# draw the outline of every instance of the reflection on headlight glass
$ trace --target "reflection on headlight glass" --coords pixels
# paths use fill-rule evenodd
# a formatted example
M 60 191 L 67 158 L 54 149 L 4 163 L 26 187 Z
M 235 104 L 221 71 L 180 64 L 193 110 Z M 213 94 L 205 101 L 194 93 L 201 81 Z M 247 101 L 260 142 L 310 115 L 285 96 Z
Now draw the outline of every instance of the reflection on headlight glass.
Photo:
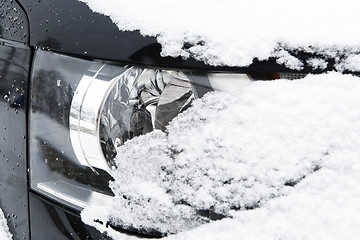
M 105 102 L 102 108 L 100 119 L 100 126 L 99 131 L 102 150 L 107 161 L 111 164 L 116 154 L 115 148 L 121 145 L 126 141 L 136 136 L 147 133 L 155 129 L 165 130 L 166 125 L 181 112 L 188 108 L 194 96 L 189 79 L 183 73 L 174 71 L 167 71 L 148 69 L 143 69 L 132 67 L 127 71 L 115 82 L 106 98 Z

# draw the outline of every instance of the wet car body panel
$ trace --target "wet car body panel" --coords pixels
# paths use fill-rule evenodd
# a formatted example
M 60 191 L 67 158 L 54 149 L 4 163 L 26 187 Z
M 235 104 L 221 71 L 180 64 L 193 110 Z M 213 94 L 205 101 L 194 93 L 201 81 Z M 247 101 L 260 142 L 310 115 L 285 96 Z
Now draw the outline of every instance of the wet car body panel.
M 0 207 L 3 211 L 14 239 L 29 239 L 28 203 L 27 166 L 26 157 L 27 159 L 26 138 L 27 133 L 26 124 L 27 95 L 31 56 L 32 52 L 30 48 L 26 43 L 28 42 L 28 24 L 26 14 L 18 4 L 14 1 L 1 1 L 0 4 Z
M 28 222 L 27 168 L 26 157 L 27 159 L 26 138 L 27 132 L 26 125 L 27 94 L 31 55 L 31 49 L 25 43 L 27 40 L 27 20 L 26 16 L 20 7 L 14 2 L 7 1 L 1 3 L 2 5 L 0 12 L 0 31 L 1 35 L 0 56 L 0 207 L 3 211 L 6 217 L 10 231 L 13 235 L 14 239 L 29 239 Z
M 22 44 L 7 42 L 0 46 L 0 139 L 0 206 L 7 218 L 9 227 L 15 239 L 28 239 L 28 211 L 27 188 L 26 137 L 27 133 L 26 128 L 27 87 L 31 52 L 29 48 Z

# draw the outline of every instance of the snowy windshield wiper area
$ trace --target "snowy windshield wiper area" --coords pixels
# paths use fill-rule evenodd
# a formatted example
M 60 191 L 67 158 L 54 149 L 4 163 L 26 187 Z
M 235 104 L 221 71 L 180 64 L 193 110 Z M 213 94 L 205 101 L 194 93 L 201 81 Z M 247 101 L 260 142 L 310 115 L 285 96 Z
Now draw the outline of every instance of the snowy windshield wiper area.
M 255 81 L 242 89 L 232 92 L 212 92 L 193 102 L 192 106 L 174 119 L 164 132 L 157 130 L 134 138 L 118 148 L 115 162 L 117 167 L 112 170 L 113 181 L 109 184 L 115 196 L 106 204 L 85 208 L 82 213 L 82 220 L 117 239 L 125 236 L 98 223 L 107 223 L 127 229 L 139 229 L 145 232 L 157 232 L 161 235 L 176 234 L 168 237 L 179 239 L 197 239 L 205 234 L 208 239 L 251 237 L 255 239 L 264 237 L 268 239 L 291 238 L 324 238 L 331 232 L 332 239 L 342 236 L 343 231 L 332 231 L 334 227 L 349 229 L 355 237 L 359 231 L 352 220 L 359 211 L 357 205 L 359 188 L 359 155 L 360 113 L 357 106 L 360 101 L 360 81 L 358 77 L 333 73 L 319 75 L 311 75 L 299 80 Z M 303 219 L 313 215 L 313 219 Z M 328 223 L 322 224 L 324 218 Z

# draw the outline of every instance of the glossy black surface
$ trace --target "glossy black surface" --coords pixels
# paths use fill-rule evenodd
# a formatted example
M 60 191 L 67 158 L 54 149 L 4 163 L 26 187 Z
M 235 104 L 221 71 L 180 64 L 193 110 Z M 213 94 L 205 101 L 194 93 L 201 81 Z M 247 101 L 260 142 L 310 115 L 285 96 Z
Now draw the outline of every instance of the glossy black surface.
M 30 22 L 31 45 L 35 46 L 39 46 L 66 53 L 102 59 L 115 60 L 127 62 L 149 63 L 158 61 L 161 62 L 167 61 L 160 58 L 159 51 L 160 47 L 153 38 L 144 38 L 137 32 L 120 32 L 116 26 L 109 18 L 91 11 L 86 4 L 75 0 L 49 0 L 45 1 L 31 0 L 21 0 L 21 2 L 27 12 Z
M 64 208 L 54 204 L 47 200 L 30 193 L 29 197 L 30 205 L 30 215 L 32 239 L 41 240 L 105 240 L 109 238 L 92 227 L 85 225 L 81 220 L 78 213 Z
M 27 17 L 21 6 L 18 5 L 16 1 L 10 0 L 0 0 L 0 38 L 21 42 L 26 43 L 28 42 L 28 36 L 29 38 L 28 29 L 29 31 Z
M 27 91 L 28 76 L 31 53 L 30 49 L 23 44 L 3 40 L 5 45 L 0 45 L 0 207 L 4 212 L 7 219 L 9 228 L 15 239 L 29 239 L 28 220 L 27 176 L 27 166 L 26 159 L 27 155 L 26 148 L 26 138 L 27 134 L 26 123 Z

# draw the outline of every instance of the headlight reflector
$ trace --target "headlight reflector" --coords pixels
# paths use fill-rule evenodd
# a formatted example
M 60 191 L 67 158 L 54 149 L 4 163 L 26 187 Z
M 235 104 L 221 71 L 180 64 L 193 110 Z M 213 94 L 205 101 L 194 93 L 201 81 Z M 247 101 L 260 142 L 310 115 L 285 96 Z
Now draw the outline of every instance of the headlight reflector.
M 84 76 L 81 80 L 75 92 L 71 106 L 69 124 L 70 122 L 70 135 L 73 148 L 80 163 L 91 168 L 96 172 L 96 167 L 111 173 L 111 168 L 115 167 L 113 160 L 116 155 L 115 147 L 122 145 L 125 141 L 134 137 L 151 131 L 156 128 L 164 130 L 167 124 L 182 111 L 189 107 L 194 96 L 191 83 L 188 77 L 183 72 L 152 69 L 144 69 L 136 67 L 130 67 L 129 69 L 109 81 L 99 78 L 97 73 L 94 77 Z M 99 70 L 100 72 L 106 66 L 102 66 Z

